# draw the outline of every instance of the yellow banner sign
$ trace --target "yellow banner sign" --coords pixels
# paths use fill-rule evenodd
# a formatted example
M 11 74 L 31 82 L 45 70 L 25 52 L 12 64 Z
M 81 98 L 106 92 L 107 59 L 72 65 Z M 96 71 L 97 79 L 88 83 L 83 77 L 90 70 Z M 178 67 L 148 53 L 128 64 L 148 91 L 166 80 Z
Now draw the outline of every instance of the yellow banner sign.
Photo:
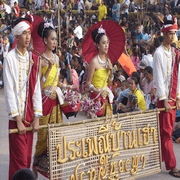
M 49 131 L 49 136 L 48 141 L 49 147 L 50 179 L 53 180 L 103 180 L 134 179 L 146 176 L 160 172 L 161 170 L 160 142 L 159 137 L 158 112 L 154 111 L 147 111 L 145 112 L 140 112 L 111 116 L 113 117 L 106 117 L 93 120 L 88 120 L 76 123 L 59 125 L 58 127 L 49 126 L 48 133 Z

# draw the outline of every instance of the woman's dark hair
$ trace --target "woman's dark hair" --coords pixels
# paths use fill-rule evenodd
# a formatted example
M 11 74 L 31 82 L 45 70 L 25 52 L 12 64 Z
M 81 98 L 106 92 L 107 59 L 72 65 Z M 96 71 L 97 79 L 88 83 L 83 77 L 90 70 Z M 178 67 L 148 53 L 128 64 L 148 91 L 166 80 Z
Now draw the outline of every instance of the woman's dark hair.
M 73 46 L 72 49 L 72 51 L 77 52 L 77 50 L 76 46 Z
M 140 74 L 137 72 L 133 72 L 131 76 L 131 77 L 135 77 L 138 81 L 139 84 L 140 82 Z
M 146 66 L 144 70 L 148 72 L 149 74 L 153 75 L 153 68 L 150 66 Z
M 78 37 L 75 37 L 74 40 L 77 46 L 79 45 L 79 41 Z
M 133 56 L 139 56 L 139 47 L 138 46 L 135 46 L 132 48 Z
M 147 33 L 149 33 L 149 28 L 150 27 L 146 26 L 144 28 L 144 34 Z
M 135 77 L 131 77 L 131 81 L 132 79 L 135 83 L 137 87 L 138 84 L 138 79 Z
M 70 34 L 74 34 L 73 29 L 71 28 L 69 28 L 68 31 Z
M 63 50 L 62 55 L 65 59 L 67 55 L 67 53 L 68 52 L 64 51 Z
M 82 67 L 83 63 L 83 60 L 81 56 L 77 58 L 79 59 L 77 59 L 78 61 L 78 65 L 79 63 Z
M 66 22 L 63 21 L 62 24 L 62 28 L 65 29 L 66 29 Z
M 58 51 L 59 49 L 62 53 L 62 49 L 59 45 L 57 48 Z
M 60 72 L 61 75 L 65 78 L 67 78 L 67 70 L 65 69 L 61 69 Z
M 149 53 L 152 54 L 155 52 L 156 48 L 154 46 L 150 46 Z
M 53 27 L 49 26 L 50 27 L 44 27 L 45 22 L 41 22 L 38 27 L 38 35 L 41 37 L 43 38 L 41 39 L 48 38 L 49 34 L 53 31 L 55 31 Z
M 77 56 L 73 56 L 72 59 L 72 60 L 76 61 L 77 60 L 78 62 L 78 57 Z
M 93 41 L 97 44 L 99 44 L 100 40 L 103 35 L 105 35 L 105 33 L 98 33 L 98 29 L 94 29 L 92 32 L 92 37 Z
M 159 39 L 160 38 L 154 38 L 154 47 L 157 48 L 161 45 L 161 43 Z

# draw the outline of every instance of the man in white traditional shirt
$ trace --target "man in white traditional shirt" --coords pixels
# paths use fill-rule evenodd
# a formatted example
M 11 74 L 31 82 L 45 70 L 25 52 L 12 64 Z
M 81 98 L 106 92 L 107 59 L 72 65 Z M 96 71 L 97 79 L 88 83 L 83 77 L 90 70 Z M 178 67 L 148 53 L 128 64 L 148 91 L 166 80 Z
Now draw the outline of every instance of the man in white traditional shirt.
M 180 172 L 176 166 L 176 160 L 173 148 L 172 139 L 172 133 L 174 128 L 174 124 L 176 115 L 176 110 L 172 107 L 176 106 L 177 109 L 180 109 L 180 70 L 179 55 L 179 51 L 171 46 L 175 36 L 175 34 L 178 28 L 177 23 L 177 19 L 173 17 L 165 21 L 163 26 L 161 30 L 163 34 L 164 38 L 163 44 L 157 48 L 154 54 L 153 63 L 153 75 L 155 84 L 157 91 L 157 98 L 158 96 L 157 107 L 160 108 L 165 108 L 165 110 L 160 112 L 159 117 L 160 127 L 161 145 L 162 155 L 162 159 L 165 163 L 166 169 L 169 170 L 169 174 L 175 177 L 180 178 Z
M 75 26 L 76 26 L 74 30 L 74 33 L 77 38 L 78 36 L 78 40 L 79 39 L 83 38 L 83 33 L 82 35 L 83 31 L 81 25 L 80 27 L 80 22 L 81 21 L 77 20 Z
M 15 21 L 15 25 L 13 29 L 12 33 L 17 40 L 17 47 L 10 51 L 5 58 L 3 66 L 4 84 L 5 100 L 6 100 L 9 122 L 9 129 L 17 128 L 19 133 L 9 134 L 9 151 L 10 156 L 9 161 L 9 180 L 11 180 L 15 172 L 20 169 L 25 168 L 30 168 L 31 162 L 32 149 L 33 137 L 33 132 L 26 132 L 26 127 L 32 126 L 33 131 L 36 132 L 39 127 L 39 117 L 42 116 L 42 102 L 40 85 L 39 74 L 39 60 L 37 56 L 27 51 L 27 47 L 29 46 L 31 38 L 31 22 L 27 19 L 20 18 Z

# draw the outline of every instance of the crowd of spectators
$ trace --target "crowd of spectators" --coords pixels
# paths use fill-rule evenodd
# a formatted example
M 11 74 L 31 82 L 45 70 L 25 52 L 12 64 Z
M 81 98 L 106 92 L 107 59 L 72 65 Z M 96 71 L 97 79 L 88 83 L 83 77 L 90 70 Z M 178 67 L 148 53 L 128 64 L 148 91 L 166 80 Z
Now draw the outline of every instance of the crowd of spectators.
M 179 14 L 180 10 L 180 1 L 151 0 L 147 3 L 144 1 L 139 0 L 135 1 L 131 0 L 111 0 L 107 1 L 89 0 L 70 0 L 64 1 L 60 1 L 62 11 L 60 15 L 60 26 L 61 28 L 59 40 L 60 43 L 56 50 L 56 52 L 60 59 L 61 75 L 61 82 L 67 81 L 66 84 L 73 85 L 73 73 L 69 73 L 73 70 L 76 70 L 80 86 L 79 90 L 83 90 L 83 86 L 86 79 L 88 68 L 88 64 L 83 60 L 82 53 L 82 41 L 89 28 L 95 23 L 104 19 L 110 19 L 114 21 L 117 21 L 124 31 L 126 38 L 126 43 L 124 53 L 130 57 L 137 71 L 132 74 L 131 82 L 129 82 L 129 77 L 121 65 L 117 62 L 114 66 L 114 78 L 112 87 L 111 87 L 115 97 L 113 106 L 114 108 L 114 113 L 121 112 L 127 112 L 127 110 L 124 106 L 134 103 L 133 107 L 128 110 L 141 110 L 155 108 L 156 106 L 156 88 L 153 82 L 153 56 L 156 49 L 158 47 L 163 43 L 163 37 L 161 31 L 161 27 L 164 19 L 167 19 L 173 15 Z M 1 0 L 0 3 L 1 16 L 0 23 L 0 88 L 3 88 L 3 79 L 2 75 L 3 65 L 3 60 L 10 49 L 11 49 L 14 39 L 11 33 L 11 29 L 13 26 L 13 21 L 19 17 L 24 17 L 27 13 L 29 16 L 40 15 L 47 22 L 52 24 L 58 31 L 58 3 L 54 1 L 35 1 L 24 1 L 19 3 L 15 1 L 10 14 L 6 13 L 4 10 L 4 2 Z M 180 48 L 180 29 L 177 32 L 173 45 L 178 49 Z M 129 97 L 129 92 L 133 91 L 138 90 L 135 94 L 135 97 Z M 20 5 L 26 7 L 27 11 L 23 8 L 19 8 Z M 77 10 L 77 14 L 73 14 L 72 10 Z M 92 13 L 86 13 L 86 10 L 92 10 Z M 178 18 L 177 22 L 179 27 L 180 27 L 180 21 Z M 128 13 L 133 12 L 132 15 Z

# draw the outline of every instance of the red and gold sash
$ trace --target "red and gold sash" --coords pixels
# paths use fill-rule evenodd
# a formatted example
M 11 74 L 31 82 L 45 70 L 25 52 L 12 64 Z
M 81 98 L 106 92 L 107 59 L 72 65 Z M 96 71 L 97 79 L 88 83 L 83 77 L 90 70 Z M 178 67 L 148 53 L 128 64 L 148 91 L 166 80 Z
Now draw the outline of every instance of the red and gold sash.
M 31 122 L 33 121 L 34 115 L 33 102 L 33 98 L 31 97 L 33 97 L 36 84 L 38 76 L 39 70 L 39 60 L 38 56 L 37 56 L 34 54 L 32 54 L 32 58 L 34 62 L 32 66 L 32 67 L 29 79 L 27 83 L 27 88 L 26 101 L 25 112 L 25 116 L 24 123 L 29 126 L 30 126 Z M 31 59 L 30 60 L 31 62 Z
M 179 61 L 180 55 L 179 57 L 179 52 L 175 47 L 174 49 L 173 47 L 172 52 L 175 53 L 175 57 L 173 57 L 173 66 L 171 80 L 169 95 L 169 99 L 174 100 L 176 100 L 177 91 L 178 77 L 179 65 Z

